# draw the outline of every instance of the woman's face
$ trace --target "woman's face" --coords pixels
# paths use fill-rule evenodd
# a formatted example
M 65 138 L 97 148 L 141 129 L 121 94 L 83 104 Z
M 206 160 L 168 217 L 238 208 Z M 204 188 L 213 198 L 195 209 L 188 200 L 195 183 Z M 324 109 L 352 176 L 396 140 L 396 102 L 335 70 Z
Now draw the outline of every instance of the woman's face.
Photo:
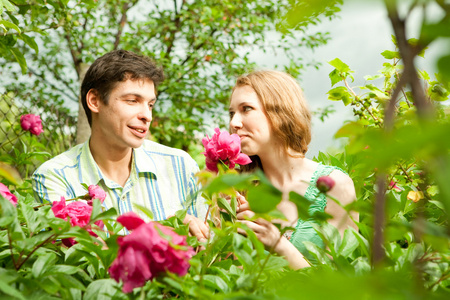
M 272 136 L 271 126 L 263 107 L 255 91 L 249 86 L 242 86 L 235 89 L 231 97 L 229 110 L 230 114 L 230 129 L 232 133 L 238 134 L 241 140 L 241 146 L 242 152 L 248 155 L 256 155 L 260 156 L 274 147 L 274 142 Z

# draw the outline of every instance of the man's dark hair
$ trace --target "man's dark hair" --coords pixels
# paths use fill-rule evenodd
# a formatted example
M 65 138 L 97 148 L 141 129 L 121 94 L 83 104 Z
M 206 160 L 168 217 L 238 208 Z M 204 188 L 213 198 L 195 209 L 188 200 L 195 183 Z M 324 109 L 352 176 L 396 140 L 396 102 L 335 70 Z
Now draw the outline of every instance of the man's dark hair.
M 154 82 L 155 90 L 157 86 L 164 78 L 162 68 L 157 66 L 155 62 L 148 58 L 126 50 L 114 50 L 97 59 L 89 68 L 85 76 L 81 86 L 81 99 L 90 127 L 92 124 L 92 115 L 91 111 L 87 105 L 86 98 L 87 93 L 93 88 L 102 102 L 108 104 L 110 92 L 116 87 L 118 82 L 122 82 L 128 80 L 148 79 Z

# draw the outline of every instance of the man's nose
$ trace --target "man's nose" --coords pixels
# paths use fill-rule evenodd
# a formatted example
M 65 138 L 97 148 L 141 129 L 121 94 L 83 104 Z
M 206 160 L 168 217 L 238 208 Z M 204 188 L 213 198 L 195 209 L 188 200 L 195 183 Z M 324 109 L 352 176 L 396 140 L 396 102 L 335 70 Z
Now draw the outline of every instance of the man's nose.
M 141 110 L 139 115 L 139 119 L 140 119 L 146 122 L 151 122 L 152 120 L 152 110 L 149 106 L 145 104 Z

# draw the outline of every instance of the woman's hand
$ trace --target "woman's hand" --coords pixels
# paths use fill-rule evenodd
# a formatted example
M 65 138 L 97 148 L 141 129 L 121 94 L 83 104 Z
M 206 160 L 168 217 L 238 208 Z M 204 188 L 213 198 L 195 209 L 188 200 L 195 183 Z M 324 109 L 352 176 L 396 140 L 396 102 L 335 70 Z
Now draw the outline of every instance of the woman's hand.
M 292 269 L 298 269 L 308 267 L 309 263 L 305 260 L 303 256 L 294 245 L 283 236 L 281 234 L 277 227 L 267 220 L 259 219 L 252 221 L 247 219 L 254 217 L 255 213 L 251 211 L 247 200 L 237 192 L 238 207 L 237 205 L 237 217 L 238 221 L 248 226 L 255 234 L 259 241 L 261 241 L 269 251 L 274 252 L 281 256 L 285 257 Z M 240 229 L 237 231 L 244 235 L 246 234 L 244 230 Z
M 198 241 L 201 242 L 206 242 L 206 241 L 209 236 L 209 226 L 203 222 L 203 221 L 196 217 L 188 214 L 186 214 L 186 216 L 183 222 L 184 224 L 188 224 L 189 226 L 189 231 L 190 235 L 197 237 Z
M 280 232 L 277 227 L 270 222 L 266 220 L 260 218 L 253 221 L 247 220 L 252 217 L 256 214 L 248 209 L 244 211 L 237 214 L 238 222 L 244 224 L 254 232 L 259 241 L 260 241 L 264 244 L 266 249 L 270 251 L 274 251 L 280 240 L 281 236 Z M 245 231 L 244 232 L 241 228 L 238 232 L 245 235 Z
M 245 197 L 238 193 L 236 193 L 236 196 L 238 204 L 236 210 L 237 214 L 237 220 L 243 224 L 246 224 L 255 234 L 258 239 L 265 245 L 266 249 L 270 251 L 274 251 L 281 237 L 280 232 L 277 227 L 270 222 L 266 220 L 260 218 L 253 221 L 249 221 L 248 219 L 252 218 L 255 214 L 250 208 L 249 204 Z M 245 235 L 245 231 L 241 230 L 238 232 Z

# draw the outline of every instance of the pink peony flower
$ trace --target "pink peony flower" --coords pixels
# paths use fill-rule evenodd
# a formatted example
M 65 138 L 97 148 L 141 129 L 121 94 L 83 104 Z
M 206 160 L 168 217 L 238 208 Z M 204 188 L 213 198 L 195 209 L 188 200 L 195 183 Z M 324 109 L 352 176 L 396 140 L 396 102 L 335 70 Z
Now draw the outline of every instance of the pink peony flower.
M 79 226 L 86 229 L 92 236 L 97 236 L 91 229 L 89 223 L 92 211 L 92 207 L 82 201 L 74 201 L 67 205 L 64 197 L 62 196 L 60 201 L 54 201 L 52 205 L 52 210 L 56 218 L 60 218 L 66 220 L 70 217 L 70 222 L 72 226 Z M 66 246 L 70 247 L 76 243 L 72 237 L 67 239 L 63 239 L 62 241 Z M 93 223 L 100 227 L 103 227 L 103 223 L 101 220 Z
M 334 187 L 335 183 L 335 182 L 331 177 L 327 176 L 323 176 L 319 177 L 316 183 L 316 186 L 320 192 L 325 193 L 332 189 Z
M 8 200 L 15 206 L 17 205 L 17 201 L 18 201 L 16 196 L 10 192 L 10 191 L 7 186 L 1 183 L 0 184 L 0 193 L 4 198 Z
M 117 218 L 117 221 L 123 225 L 129 230 L 133 230 L 129 235 L 118 238 L 119 250 L 117 257 L 108 270 L 112 278 L 119 282 L 121 279 L 124 284 L 122 292 L 127 293 L 131 292 L 134 288 L 143 286 L 147 280 L 150 280 L 162 273 L 169 272 L 175 273 L 183 277 L 187 272 L 190 266 L 188 261 L 193 256 L 195 252 L 192 247 L 188 246 L 186 241 L 186 237 L 178 235 L 170 228 L 155 222 L 146 223 L 133 212 L 129 212 Z
M 20 120 L 22 129 L 26 131 L 30 131 L 30 133 L 38 136 L 39 135 L 43 132 L 43 129 L 41 121 L 40 116 L 39 116 L 32 114 L 25 114 L 27 115 L 22 115 Z
M 96 185 L 90 185 L 88 188 L 88 194 L 90 198 L 87 202 L 88 205 L 92 206 L 92 201 L 95 199 L 99 199 L 102 204 L 106 197 L 106 193 L 103 189 Z
M 206 165 L 207 169 L 211 171 L 218 172 L 217 164 L 221 161 L 225 164 L 231 169 L 234 168 L 236 163 L 242 165 L 250 164 L 251 160 L 246 154 L 241 153 L 241 142 L 239 136 L 236 134 L 230 134 L 225 131 L 221 132 L 219 128 L 215 128 L 215 133 L 210 139 L 208 136 L 202 139 L 202 142 L 205 148 L 205 152 L 203 152 L 206 158 Z

